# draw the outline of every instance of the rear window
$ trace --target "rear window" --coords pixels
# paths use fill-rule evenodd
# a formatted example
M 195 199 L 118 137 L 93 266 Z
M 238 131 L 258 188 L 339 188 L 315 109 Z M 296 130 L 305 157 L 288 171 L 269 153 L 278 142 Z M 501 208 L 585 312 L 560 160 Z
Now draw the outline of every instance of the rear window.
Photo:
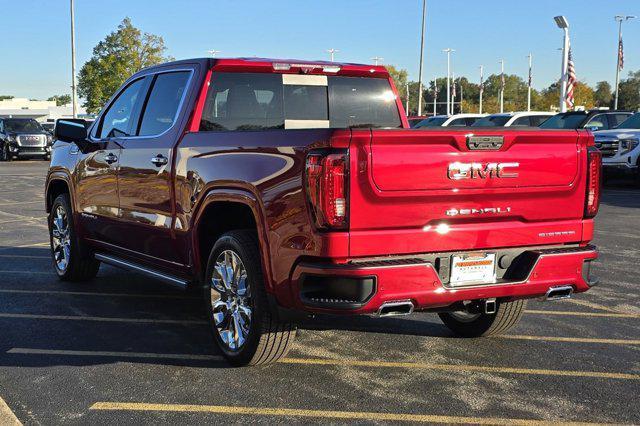
M 449 117 L 445 116 L 443 117 L 431 117 L 424 120 L 423 120 L 414 127 L 418 128 L 439 127 L 443 125 L 448 119 Z
M 616 128 L 620 129 L 640 129 L 640 113 L 636 113 L 621 124 Z
M 330 128 L 366 127 L 379 128 L 402 127 L 394 95 L 387 80 L 370 78 L 304 75 L 245 73 L 213 73 L 206 100 L 200 127 L 204 131 L 229 130 L 256 130 L 306 128 Z
M 472 125 L 474 127 L 502 127 L 508 122 L 511 117 L 509 116 L 489 116 L 481 118 Z
M 43 130 L 39 123 L 33 119 L 5 119 L 4 121 L 5 131 L 10 132 L 37 132 Z
M 581 127 L 586 117 L 586 114 L 558 114 L 553 116 L 540 125 L 540 128 L 551 129 L 577 129 Z

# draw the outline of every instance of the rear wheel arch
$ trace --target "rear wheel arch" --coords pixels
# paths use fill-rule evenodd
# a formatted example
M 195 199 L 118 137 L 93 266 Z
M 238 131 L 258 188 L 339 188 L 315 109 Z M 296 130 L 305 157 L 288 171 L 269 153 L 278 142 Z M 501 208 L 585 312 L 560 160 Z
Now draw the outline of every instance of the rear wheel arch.
M 193 248 L 195 265 L 202 276 L 205 271 L 208 258 L 211 250 L 219 237 L 227 232 L 237 230 L 250 230 L 255 231 L 258 239 L 263 272 L 266 279 L 265 282 L 268 286 L 270 282 L 270 268 L 268 243 L 264 217 L 260 204 L 255 196 L 250 192 L 239 190 L 212 190 L 204 199 L 195 217 L 193 232 Z

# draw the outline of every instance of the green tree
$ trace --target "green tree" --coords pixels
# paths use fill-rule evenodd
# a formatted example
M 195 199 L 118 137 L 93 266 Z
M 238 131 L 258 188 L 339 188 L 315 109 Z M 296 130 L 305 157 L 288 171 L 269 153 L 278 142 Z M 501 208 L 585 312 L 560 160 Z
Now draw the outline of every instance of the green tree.
M 536 105 L 536 109 L 546 111 L 557 108 L 560 100 L 560 86 L 558 82 L 555 82 L 547 88 L 543 90 L 539 99 Z M 576 106 L 585 107 L 585 109 L 593 108 L 596 104 L 595 92 L 591 87 L 584 83 L 580 82 L 576 82 L 574 86 L 574 105 Z
M 13 99 L 14 97 L 15 96 L 7 95 L 0 95 L 0 101 L 5 100 Z
M 62 106 L 70 104 L 72 100 L 70 95 L 66 94 L 62 95 L 55 95 L 47 99 L 49 101 L 55 101 L 57 106 Z
M 143 68 L 164 62 L 173 59 L 164 55 L 166 48 L 162 37 L 153 34 L 143 33 L 137 28 L 133 26 L 129 18 L 125 18 L 120 24 L 116 30 L 108 35 L 94 47 L 91 59 L 83 65 L 80 71 L 78 81 L 78 93 L 85 101 L 83 105 L 89 113 L 97 113 L 109 98 L 121 85 L 128 77 Z
M 612 92 L 611 85 L 606 81 L 601 81 L 596 84 L 596 88 L 594 93 L 595 101 L 596 106 L 601 107 L 606 107 L 610 106 L 613 97 Z
M 399 95 L 402 101 L 403 105 L 405 105 L 406 99 L 406 95 L 407 91 L 406 87 L 408 80 L 408 72 L 404 69 L 398 69 L 392 65 L 385 65 L 386 68 L 391 76 L 393 80 Z
M 629 78 L 621 81 L 619 85 L 619 92 L 618 107 L 621 109 L 636 110 L 640 108 L 640 71 L 638 71 L 629 73 Z

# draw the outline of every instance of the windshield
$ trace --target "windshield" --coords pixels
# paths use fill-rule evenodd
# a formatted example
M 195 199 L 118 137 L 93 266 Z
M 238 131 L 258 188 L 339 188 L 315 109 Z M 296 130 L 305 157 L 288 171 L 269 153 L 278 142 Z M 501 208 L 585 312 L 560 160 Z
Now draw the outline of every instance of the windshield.
M 201 131 L 291 129 L 316 128 L 397 128 L 402 126 L 395 96 L 387 79 L 354 77 L 268 74 L 260 73 L 231 73 L 215 72 L 212 77 L 201 122 Z
M 433 127 L 439 127 L 443 125 L 449 117 L 431 117 L 424 120 L 423 120 L 415 126 L 416 128 Z
M 636 113 L 623 122 L 618 126 L 615 128 L 620 129 L 640 129 L 640 113 Z
M 474 127 L 501 127 L 505 125 L 511 117 L 510 116 L 496 115 L 488 116 L 480 119 L 471 125 Z
M 5 119 L 4 123 L 5 125 L 5 130 L 8 132 L 17 132 L 21 133 L 26 132 L 39 132 L 43 130 L 39 123 L 33 119 Z
M 540 128 L 551 129 L 577 129 L 582 127 L 582 124 L 586 117 L 586 114 L 557 114 L 547 120 L 539 126 Z

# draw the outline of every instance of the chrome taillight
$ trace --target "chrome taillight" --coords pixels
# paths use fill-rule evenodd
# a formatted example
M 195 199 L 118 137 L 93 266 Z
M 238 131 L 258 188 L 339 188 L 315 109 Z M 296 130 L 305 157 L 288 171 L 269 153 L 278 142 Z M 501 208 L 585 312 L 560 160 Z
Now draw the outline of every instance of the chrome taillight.
M 602 171 L 602 154 L 596 147 L 589 147 L 587 153 L 587 187 L 584 214 L 585 218 L 593 218 L 598 212 L 600 202 Z
M 344 229 L 348 227 L 347 208 L 347 192 L 348 158 L 346 153 L 333 153 L 325 154 L 315 153 L 308 155 L 306 163 L 306 183 L 309 200 L 317 227 L 323 229 Z

